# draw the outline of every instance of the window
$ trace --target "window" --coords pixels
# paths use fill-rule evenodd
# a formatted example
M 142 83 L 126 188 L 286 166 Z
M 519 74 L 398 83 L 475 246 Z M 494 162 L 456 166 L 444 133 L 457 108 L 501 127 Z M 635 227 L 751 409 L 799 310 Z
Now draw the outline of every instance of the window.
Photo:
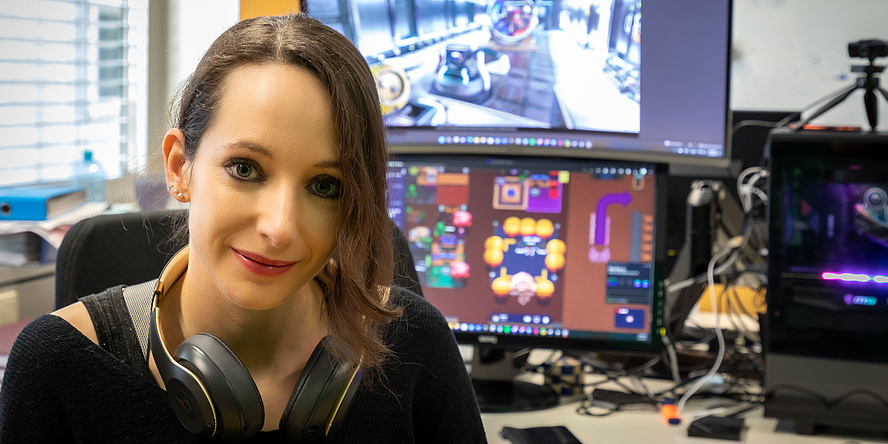
M 90 150 L 110 178 L 142 171 L 146 156 L 145 140 L 146 124 L 147 0 L 29 0 L 4 3 L 0 13 L 0 160 L 0 186 L 39 182 L 56 182 L 70 179 L 73 163 L 83 158 L 83 151 Z

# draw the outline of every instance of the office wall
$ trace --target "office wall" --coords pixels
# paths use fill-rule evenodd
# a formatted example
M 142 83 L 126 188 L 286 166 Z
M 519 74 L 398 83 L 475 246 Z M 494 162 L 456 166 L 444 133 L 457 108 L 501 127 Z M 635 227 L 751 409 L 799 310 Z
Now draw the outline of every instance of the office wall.
M 170 103 L 178 89 L 194 69 L 199 59 L 217 36 L 239 20 L 240 6 L 239 0 L 150 0 L 149 15 L 149 62 L 148 73 L 149 91 L 147 144 L 148 150 L 148 175 L 163 175 L 161 144 L 163 136 L 169 128 Z
M 885 25 L 885 19 L 888 15 L 888 0 L 734 0 L 734 40 L 731 101 L 733 109 L 756 110 L 798 110 L 853 82 L 857 75 L 850 72 L 851 64 L 865 64 L 868 60 L 848 57 L 847 43 L 872 38 L 888 40 L 888 29 Z M 814 122 L 825 124 L 847 124 L 868 127 L 863 104 L 863 92 L 856 92 L 844 102 Z M 879 96 L 880 117 L 879 127 L 888 131 L 888 101 Z M 876 61 L 884 66 L 888 57 Z

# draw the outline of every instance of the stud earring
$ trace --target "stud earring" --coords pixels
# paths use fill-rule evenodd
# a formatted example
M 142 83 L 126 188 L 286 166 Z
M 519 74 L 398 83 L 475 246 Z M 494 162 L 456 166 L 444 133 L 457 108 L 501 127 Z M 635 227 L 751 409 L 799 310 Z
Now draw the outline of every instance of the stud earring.
M 179 199 L 183 199 L 184 197 L 184 195 L 177 189 L 173 190 L 174 185 L 170 185 L 167 190 L 168 192 L 172 190 L 173 191 L 174 191 L 176 195 Z

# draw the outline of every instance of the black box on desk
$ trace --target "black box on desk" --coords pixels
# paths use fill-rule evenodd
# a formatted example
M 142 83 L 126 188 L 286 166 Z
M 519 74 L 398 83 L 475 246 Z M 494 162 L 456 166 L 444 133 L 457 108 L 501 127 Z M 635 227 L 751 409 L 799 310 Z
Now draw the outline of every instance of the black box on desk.
M 765 416 L 795 420 L 798 433 L 814 433 L 818 426 L 847 427 L 857 429 L 888 430 L 888 410 L 881 400 L 888 399 L 888 134 L 776 130 L 771 133 L 766 151 L 771 176 L 768 215 L 769 270 L 768 274 L 767 313 L 762 330 L 765 349 Z

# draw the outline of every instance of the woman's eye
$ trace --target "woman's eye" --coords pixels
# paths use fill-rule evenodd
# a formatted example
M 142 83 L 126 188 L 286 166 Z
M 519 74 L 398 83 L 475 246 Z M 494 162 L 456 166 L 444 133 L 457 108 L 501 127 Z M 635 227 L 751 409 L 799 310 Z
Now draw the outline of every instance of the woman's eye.
M 236 159 L 231 161 L 226 165 L 226 169 L 234 179 L 252 181 L 261 179 L 258 168 L 245 160 L 238 160 Z
M 339 180 L 332 177 L 324 177 L 316 180 L 310 185 L 311 191 L 321 197 L 331 199 L 339 197 L 340 191 L 340 184 Z
M 254 169 L 250 166 L 245 164 L 238 164 L 235 168 L 235 172 L 239 177 L 248 178 L 250 177 Z

